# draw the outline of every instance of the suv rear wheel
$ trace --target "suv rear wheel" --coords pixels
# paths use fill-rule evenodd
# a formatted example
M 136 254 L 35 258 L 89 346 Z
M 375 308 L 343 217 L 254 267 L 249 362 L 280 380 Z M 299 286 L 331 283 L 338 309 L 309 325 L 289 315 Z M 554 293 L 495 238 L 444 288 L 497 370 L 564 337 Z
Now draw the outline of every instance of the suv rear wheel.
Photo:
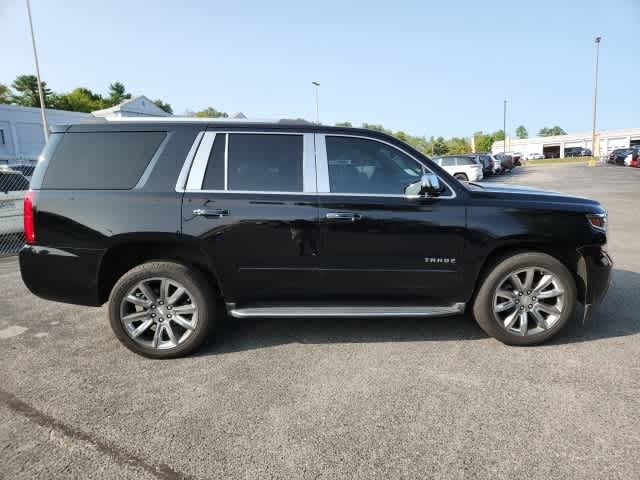
M 514 345 L 533 345 L 543 342 L 556 334 L 574 314 L 577 296 L 574 279 L 566 267 L 558 260 L 550 255 L 538 252 L 528 252 L 514 255 L 497 262 L 485 278 L 477 294 L 473 307 L 473 313 L 479 325 L 486 333 L 507 344 Z
M 463 181 L 468 181 L 468 177 L 466 174 L 462 173 L 457 173 L 453 176 L 457 179 Z
M 212 296 L 213 290 L 205 276 L 183 264 L 173 262 L 155 261 L 142 264 L 134 268 L 121 277 L 113 288 L 109 300 L 109 314 L 111 326 L 118 339 L 128 348 L 138 354 L 153 358 L 173 358 L 185 355 L 194 351 L 202 344 L 214 322 L 215 302 Z

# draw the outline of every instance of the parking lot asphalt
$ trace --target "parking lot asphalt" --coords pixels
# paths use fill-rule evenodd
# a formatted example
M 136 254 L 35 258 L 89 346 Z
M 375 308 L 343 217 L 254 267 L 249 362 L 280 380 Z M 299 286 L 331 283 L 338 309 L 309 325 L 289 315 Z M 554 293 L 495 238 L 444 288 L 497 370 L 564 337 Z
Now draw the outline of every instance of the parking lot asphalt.
M 610 212 L 610 250 L 615 262 L 614 282 L 607 297 L 584 328 L 577 317 L 552 343 L 537 347 L 508 347 L 486 336 L 468 316 L 437 319 L 381 319 L 247 320 L 228 324 L 217 339 L 212 339 L 198 356 L 158 362 L 138 357 L 121 346 L 109 329 L 105 308 L 88 308 L 48 302 L 32 296 L 22 284 L 15 258 L 0 261 L 0 478 L 197 478 L 346 478 L 628 479 L 640 477 L 640 169 L 568 165 L 549 167 L 523 167 L 497 180 L 579 194 L 599 199 Z

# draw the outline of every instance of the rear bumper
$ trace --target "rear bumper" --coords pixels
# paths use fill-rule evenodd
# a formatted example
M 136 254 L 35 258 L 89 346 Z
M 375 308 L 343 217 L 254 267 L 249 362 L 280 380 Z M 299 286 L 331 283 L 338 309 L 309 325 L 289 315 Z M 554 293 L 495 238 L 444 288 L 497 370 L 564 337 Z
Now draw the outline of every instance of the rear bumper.
M 611 280 L 611 274 L 613 267 L 613 261 L 607 252 L 600 245 L 583 247 L 579 249 L 580 258 L 578 264 L 578 275 L 583 283 L 582 288 L 582 300 L 585 305 L 589 305 L 601 303 L 607 293 Z
M 95 306 L 100 305 L 98 290 L 98 275 L 100 263 L 103 254 L 103 250 L 86 249 L 56 248 L 25 245 L 22 249 L 19 256 L 21 274 L 24 283 L 32 293 L 45 299 L 75 304 Z

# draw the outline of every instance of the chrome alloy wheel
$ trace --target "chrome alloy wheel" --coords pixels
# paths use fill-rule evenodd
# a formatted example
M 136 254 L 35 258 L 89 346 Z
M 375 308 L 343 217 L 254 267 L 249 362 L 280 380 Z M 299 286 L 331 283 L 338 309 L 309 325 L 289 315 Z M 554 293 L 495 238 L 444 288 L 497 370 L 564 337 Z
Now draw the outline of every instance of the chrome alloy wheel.
M 180 283 L 167 278 L 160 277 L 147 279 L 136 284 L 123 299 L 120 306 L 120 319 L 127 333 L 135 342 L 144 347 L 158 349 L 168 349 L 176 347 L 186 341 L 193 333 L 198 321 L 198 307 L 193 303 L 192 294 Z
M 509 273 L 499 284 L 493 298 L 493 312 L 502 327 L 512 334 L 523 336 L 538 334 L 553 327 L 559 320 L 565 308 L 565 289 L 558 277 L 544 268 L 530 267 Z

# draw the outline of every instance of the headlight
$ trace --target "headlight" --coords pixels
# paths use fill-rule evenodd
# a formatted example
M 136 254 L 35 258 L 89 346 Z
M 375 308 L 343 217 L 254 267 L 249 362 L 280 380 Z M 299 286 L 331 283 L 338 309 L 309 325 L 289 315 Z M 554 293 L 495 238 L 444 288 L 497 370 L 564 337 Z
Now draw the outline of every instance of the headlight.
M 608 216 L 606 212 L 602 214 L 587 214 L 587 218 L 591 226 L 595 229 L 599 231 L 606 232 L 608 224 Z

